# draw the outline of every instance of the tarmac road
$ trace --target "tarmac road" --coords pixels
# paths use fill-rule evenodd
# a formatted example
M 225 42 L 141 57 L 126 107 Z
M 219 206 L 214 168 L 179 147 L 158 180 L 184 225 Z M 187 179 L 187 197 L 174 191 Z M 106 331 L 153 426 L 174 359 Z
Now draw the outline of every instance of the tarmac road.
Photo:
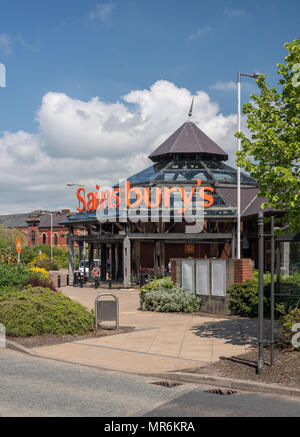
M 62 363 L 57 361 L 35 358 L 21 353 L 6 349 L 0 349 L 0 412 L 1 416 L 18 417 L 121 417 L 125 416 L 166 417 L 210 417 L 214 416 L 227 417 L 247 416 L 300 417 L 300 400 L 245 393 L 240 393 L 228 396 L 205 393 L 206 387 L 187 384 L 171 388 L 167 388 L 151 384 L 156 379 L 115 372 L 106 371 L 83 366 Z

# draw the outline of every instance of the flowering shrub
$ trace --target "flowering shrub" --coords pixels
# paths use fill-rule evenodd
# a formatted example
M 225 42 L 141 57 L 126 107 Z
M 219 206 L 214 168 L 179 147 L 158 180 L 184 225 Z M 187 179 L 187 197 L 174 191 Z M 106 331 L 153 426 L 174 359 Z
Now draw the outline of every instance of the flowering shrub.
M 167 288 L 148 291 L 143 293 L 141 301 L 141 310 L 145 311 L 166 312 L 181 312 L 190 313 L 199 311 L 201 303 L 201 299 L 197 297 L 193 294 L 186 291 L 182 288 L 173 285 L 173 288 Z
M 29 269 L 28 267 L 21 265 L 9 265 L 5 263 L 0 263 L 0 289 L 12 287 L 22 287 L 28 284 L 30 284 L 37 287 L 40 286 L 52 289 L 53 291 L 57 291 L 51 282 L 48 273 L 44 269 L 34 268 Z
M 280 319 L 281 335 L 281 339 L 280 337 L 281 342 L 287 346 L 290 346 L 292 338 L 295 333 L 296 332 L 292 332 L 293 325 L 300 324 L 300 310 L 299 308 L 295 308 L 291 310 L 285 315 Z M 296 350 L 300 350 L 300 346 L 299 348 L 296 348 Z
M 18 258 L 16 254 L 11 254 L 9 249 L 7 248 L 1 248 L 0 251 L 0 261 L 1 263 L 5 263 L 9 265 L 16 265 L 18 261 Z
M 37 267 L 32 267 L 31 266 L 30 271 L 37 274 L 37 276 L 46 281 L 48 281 L 50 280 L 50 276 L 47 271 L 43 268 Z
M 44 280 L 39 278 L 40 277 L 36 277 L 32 276 L 34 277 L 30 277 L 27 282 L 26 285 L 32 287 L 38 287 L 47 288 L 53 291 L 57 292 L 57 290 L 54 285 L 52 281 L 48 280 Z
M 31 260 L 29 264 L 32 268 L 33 267 L 37 266 L 40 262 L 41 261 L 47 260 L 49 258 L 45 255 L 47 254 L 42 253 L 40 256 L 40 254 L 36 254 L 32 260 Z
M 141 302 L 143 301 L 145 294 L 149 292 L 150 291 L 158 290 L 159 289 L 163 290 L 167 289 L 171 289 L 174 287 L 174 283 L 172 281 L 169 277 L 164 277 L 166 278 L 152 280 L 151 282 L 143 286 L 140 291 L 140 298 Z
M 55 261 L 52 261 L 48 258 L 46 254 L 42 253 L 41 255 L 36 255 L 29 264 L 32 267 L 37 267 L 48 271 L 51 270 L 58 270 L 59 267 Z

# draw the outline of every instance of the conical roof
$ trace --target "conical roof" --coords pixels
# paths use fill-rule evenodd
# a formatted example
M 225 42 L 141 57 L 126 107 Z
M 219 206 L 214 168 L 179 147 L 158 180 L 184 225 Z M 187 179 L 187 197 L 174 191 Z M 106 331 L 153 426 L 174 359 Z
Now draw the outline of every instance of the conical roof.
M 189 121 L 185 123 L 178 129 L 153 152 L 149 157 L 152 161 L 157 162 L 169 156 L 180 155 L 194 155 L 198 157 L 206 158 L 211 157 L 211 158 L 224 161 L 228 159 L 227 153 L 223 150 L 201 130 L 193 123 Z

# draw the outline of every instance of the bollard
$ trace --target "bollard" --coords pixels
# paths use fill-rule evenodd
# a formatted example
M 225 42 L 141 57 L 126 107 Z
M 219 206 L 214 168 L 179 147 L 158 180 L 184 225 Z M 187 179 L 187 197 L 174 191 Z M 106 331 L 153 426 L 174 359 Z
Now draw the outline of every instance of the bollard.
M 68 287 L 69 285 L 69 274 L 67 274 L 67 279 L 66 277 L 67 285 Z
M 145 284 L 145 278 L 144 274 L 140 274 L 140 287 L 143 287 Z
M 59 274 L 58 277 L 57 282 L 58 286 L 57 284 L 58 288 L 61 288 L 61 277 Z
M 84 275 L 81 275 L 80 278 L 80 288 L 83 288 L 84 282 Z

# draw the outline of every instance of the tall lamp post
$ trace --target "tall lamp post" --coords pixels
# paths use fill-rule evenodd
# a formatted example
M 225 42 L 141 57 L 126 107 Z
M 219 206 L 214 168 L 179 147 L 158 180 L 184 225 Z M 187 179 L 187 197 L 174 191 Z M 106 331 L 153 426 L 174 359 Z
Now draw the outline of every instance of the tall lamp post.
M 240 259 L 241 257 L 241 170 L 238 165 L 237 178 L 237 258 Z M 237 75 L 237 80 L 238 102 L 237 125 L 237 130 L 239 134 L 241 131 L 241 76 L 244 76 L 256 79 L 261 75 L 257 73 L 249 74 L 238 72 Z M 241 140 L 242 139 L 238 138 L 238 145 L 237 149 L 239 153 L 241 149 Z
M 69 187 L 80 187 L 85 188 L 86 186 L 87 185 L 72 183 L 67 183 L 66 185 Z M 83 256 L 85 260 L 85 243 L 83 243 Z M 80 262 L 80 255 L 78 255 L 79 260 Z M 76 257 L 76 253 L 75 251 L 75 255 Z
M 67 183 L 66 185 L 69 187 L 80 187 L 85 188 L 86 186 L 81 184 Z
M 53 243 L 52 239 L 53 229 L 53 217 L 52 213 L 44 212 L 42 212 L 41 215 L 49 215 L 50 217 L 50 238 L 51 254 L 51 263 L 53 260 Z

